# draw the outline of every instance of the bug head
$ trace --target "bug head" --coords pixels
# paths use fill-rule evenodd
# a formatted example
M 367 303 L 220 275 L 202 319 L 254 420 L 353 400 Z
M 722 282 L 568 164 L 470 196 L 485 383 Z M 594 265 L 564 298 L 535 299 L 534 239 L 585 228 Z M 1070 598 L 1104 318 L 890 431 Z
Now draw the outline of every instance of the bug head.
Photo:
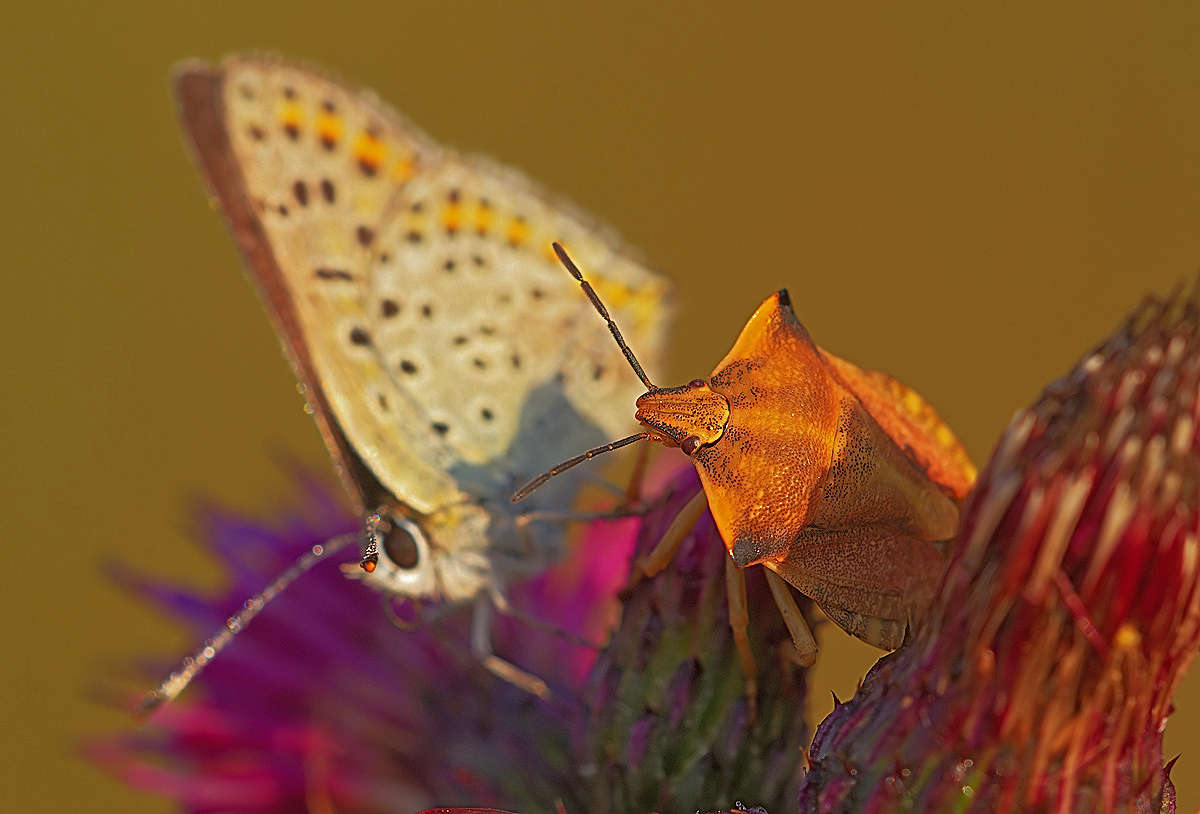
M 565 461 L 529 482 L 512 497 L 513 502 L 518 502 L 553 477 L 585 461 L 639 440 L 648 440 L 679 448 L 689 456 L 720 439 L 729 418 L 729 404 L 725 397 L 710 388 L 706 380 L 696 379 L 681 387 L 660 388 L 650 381 L 600 299 L 561 245 L 554 242 L 553 248 L 560 261 L 578 282 L 595 309 L 606 322 L 614 338 L 633 370 L 648 390 L 637 399 L 635 416 L 645 429 L 636 434 L 587 451 Z
M 729 403 L 725 396 L 711 389 L 706 380 L 695 379 L 681 387 L 651 389 L 637 399 L 635 418 L 653 433 L 654 439 L 670 446 L 677 446 L 690 457 L 702 448 L 719 441 L 730 418 Z

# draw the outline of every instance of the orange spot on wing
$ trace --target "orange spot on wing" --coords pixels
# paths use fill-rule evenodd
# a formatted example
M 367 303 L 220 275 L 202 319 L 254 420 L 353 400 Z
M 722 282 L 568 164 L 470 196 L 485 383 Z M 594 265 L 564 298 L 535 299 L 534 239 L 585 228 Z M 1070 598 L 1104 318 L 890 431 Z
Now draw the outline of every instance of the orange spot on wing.
M 304 112 L 300 105 L 294 102 L 286 102 L 281 105 L 279 116 L 280 122 L 286 131 L 292 134 L 297 134 L 300 130 L 304 121 Z
M 456 202 L 449 202 L 443 207 L 441 219 L 443 227 L 447 232 L 453 233 L 457 232 L 460 227 L 462 218 L 462 208 L 460 204 Z
M 412 156 L 405 156 L 397 160 L 392 171 L 392 177 L 401 184 L 406 183 L 416 174 L 416 166 Z
M 523 245 L 529 239 L 530 233 L 529 225 L 524 218 L 518 216 L 511 219 L 506 230 L 506 239 L 509 244 L 515 247 Z
M 370 174 L 374 174 L 383 163 L 386 156 L 386 147 L 375 135 L 368 131 L 364 131 L 356 139 L 353 150 L 354 157 L 362 168 Z
M 493 219 L 493 212 L 490 204 L 485 199 L 479 202 L 474 214 L 474 228 L 476 233 L 481 236 L 485 235 L 491 227 Z
M 335 114 L 325 112 L 318 115 L 316 125 L 318 135 L 323 144 L 331 148 L 338 143 L 342 137 L 344 128 L 342 120 Z

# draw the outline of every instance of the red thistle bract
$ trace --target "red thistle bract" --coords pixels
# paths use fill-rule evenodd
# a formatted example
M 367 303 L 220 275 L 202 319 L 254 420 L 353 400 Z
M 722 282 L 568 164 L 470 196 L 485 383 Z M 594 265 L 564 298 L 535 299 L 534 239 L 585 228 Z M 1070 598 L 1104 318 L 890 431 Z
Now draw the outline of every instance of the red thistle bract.
M 1200 458 L 1196 431 L 1200 384 L 1200 345 L 1196 301 L 1176 298 L 1140 306 L 1118 332 L 1013 419 L 970 500 L 938 599 L 902 649 L 878 662 L 853 700 L 837 708 L 818 729 L 801 800 L 804 811 L 1174 811 L 1174 796 L 1162 755 L 1162 732 L 1174 689 L 1200 644 L 1200 596 L 1197 591 Z

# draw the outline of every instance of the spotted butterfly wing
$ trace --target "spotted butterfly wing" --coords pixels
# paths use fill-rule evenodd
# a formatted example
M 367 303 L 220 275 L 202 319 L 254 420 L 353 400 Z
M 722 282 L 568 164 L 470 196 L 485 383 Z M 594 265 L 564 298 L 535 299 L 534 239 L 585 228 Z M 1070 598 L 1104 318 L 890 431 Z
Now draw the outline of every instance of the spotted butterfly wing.
M 368 92 L 354 89 L 313 69 L 268 56 L 233 56 L 217 66 L 192 61 L 177 69 L 175 88 L 185 132 L 215 200 L 226 216 L 343 480 L 360 512 L 386 505 L 395 528 L 408 529 L 412 551 L 390 560 L 385 549 L 378 570 L 365 577 L 374 587 L 412 597 L 463 600 L 551 562 L 561 547 L 561 530 L 521 526 L 506 497 L 524 476 L 626 428 L 625 406 L 639 391 L 623 370 L 611 364 L 607 334 L 557 265 L 549 244 L 562 241 L 592 269 L 596 285 L 653 367 L 660 358 L 671 311 L 669 283 L 640 264 L 610 232 L 512 170 L 441 147 Z M 542 506 L 568 506 L 578 483 L 566 480 L 540 496 Z

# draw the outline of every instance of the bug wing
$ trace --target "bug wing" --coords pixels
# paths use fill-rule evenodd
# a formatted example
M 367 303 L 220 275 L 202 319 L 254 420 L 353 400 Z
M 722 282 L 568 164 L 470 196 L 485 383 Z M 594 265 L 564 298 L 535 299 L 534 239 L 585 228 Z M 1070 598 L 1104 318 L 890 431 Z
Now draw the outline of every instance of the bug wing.
M 867 411 L 917 468 L 956 500 L 961 500 L 974 484 L 977 471 L 959 440 L 930 404 L 913 389 L 885 374 L 860 368 L 822 349 L 821 353 L 839 383 L 855 395 Z
M 670 314 L 668 282 L 639 265 L 608 233 L 511 171 L 443 149 L 369 93 L 354 89 L 309 68 L 265 56 L 237 56 L 216 67 L 191 62 L 178 70 L 175 85 L 184 126 L 211 190 L 224 211 L 348 489 L 361 505 L 372 505 L 385 490 L 423 514 L 480 494 L 495 498 L 513 482 L 577 449 L 581 441 L 613 435 L 630 422 L 625 409 L 639 389 L 613 364 L 607 335 L 549 251 L 549 240 L 560 239 L 591 269 L 595 284 L 653 367 L 661 355 Z
M 852 635 L 881 648 L 892 649 L 899 646 L 905 625 L 920 614 L 930 603 L 945 563 L 945 558 L 940 546 L 879 526 L 831 531 L 812 528 L 802 533 L 788 556 L 764 563 L 803 593 L 817 602 L 831 619 Z

